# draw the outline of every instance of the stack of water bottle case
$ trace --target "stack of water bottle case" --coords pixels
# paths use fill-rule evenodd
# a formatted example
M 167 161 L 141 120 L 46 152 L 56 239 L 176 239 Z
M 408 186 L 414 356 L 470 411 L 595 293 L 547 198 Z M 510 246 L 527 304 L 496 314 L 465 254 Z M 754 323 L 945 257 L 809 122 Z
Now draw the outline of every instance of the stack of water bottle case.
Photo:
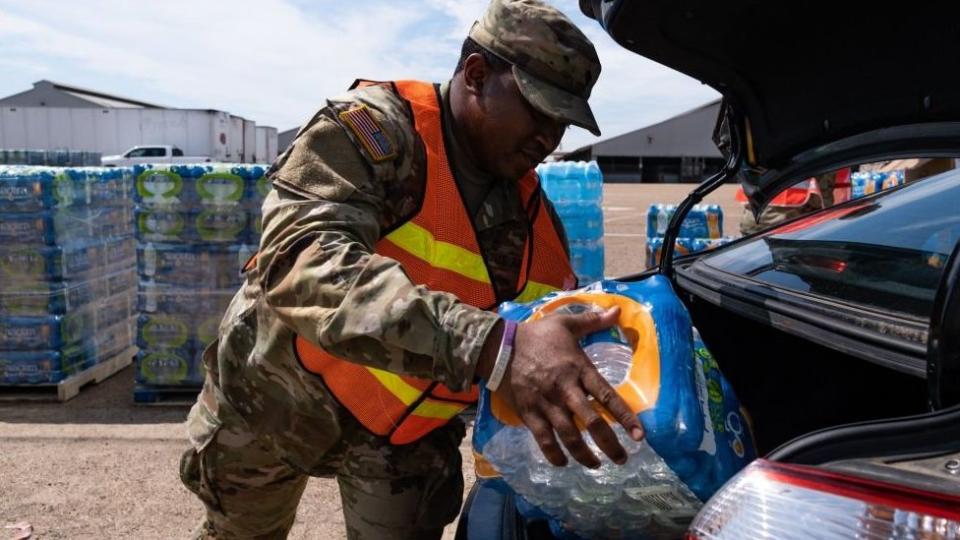
M 859 198 L 904 184 L 905 182 L 905 171 L 901 169 L 887 172 L 870 172 L 866 171 L 851 173 L 851 198 Z
M 578 162 L 566 161 L 540 164 L 537 168 L 542 187 L 553 204 L 563 224 L 570 250 L 571 263 L 580 283 L 584 284 L 603 279 L 604 275 L 604 256 L 602 194 L 603 183 L 601 171 L 596 161 Z
M 97 152 L 75 151 L 66 149 L 44 150 L 14 149 L 0 149 L 0 165 L 38 165 L 79 167 L 80 166 L 99 166 L 101 162 L 101 154 Z
M 205 346 L 215 339 L 220 319 L 242 280 L 241 268 L 258 247 L 260 231 L 260 205 L 269 188 L 262 165 L 213 164 L 140 167 L 135 169 L 137 275 L 139 282 L 137 333 L 138 355 L 135 401 L 150 402 L 163 399 L 165 394 L 200 387 L 205 373 L 201 358 Z
M 33 167 L 28 166 L 0 166 L 0 385 L 59 383 L 71 375 L 130 350 L 134 342 L 133 322 L 136 290 L 132 210 L 130 195 L 131 171 L 127 169 Z
M 675 246 L 674 256 L 681 256 L 713 248 L 733 240 L 723 236 L 723 212 L 721 207 L 715 204 L 694 206 L 683 221 Z M 677 207 L 671 204 L 654 204 L 649 207 L 647 218 L 647 233 L 646 266 L 651 267 L 657 265 L 661 258 L 665 233 Z

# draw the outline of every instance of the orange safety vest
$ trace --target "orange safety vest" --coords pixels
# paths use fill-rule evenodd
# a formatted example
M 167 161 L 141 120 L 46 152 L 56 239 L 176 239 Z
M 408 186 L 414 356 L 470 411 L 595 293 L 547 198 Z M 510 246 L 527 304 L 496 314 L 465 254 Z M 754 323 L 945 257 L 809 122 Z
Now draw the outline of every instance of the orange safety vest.
M 384 235 L 375 246 L 375 252 L 398 261 L 412 281 L 433 290 L 452 293 L 465 303 L 484 309 L 494 309 L 501 301 L 529 302 L 555 290 L 574 288 L 576 280 L 562 241 L 544 204 L 537 174 L 531 170 L 519 181 L 519 191 L 531 224 L 515 294 L 512 298 L 497 298 L 472 222 L 462 200 L 448 161 L 443 138 L 442 112 L 438 86 L 410 80 L 391 83 L 358 83 L 388 85 L 409 104 L 416 130 L 425 147 L 427 166 L 425 192 L 420 211 L 409 220 Z M 478 399 L 478 392 L 475 384 L 469 391 L 454 392 L 439 382 L 396 374 L 338 358 L 298 335 L 295 341 L 296 356 L 307 371 L 319 375 L 336 398 L 365 428 L 397 445 L 411 443 L 445 424 Z

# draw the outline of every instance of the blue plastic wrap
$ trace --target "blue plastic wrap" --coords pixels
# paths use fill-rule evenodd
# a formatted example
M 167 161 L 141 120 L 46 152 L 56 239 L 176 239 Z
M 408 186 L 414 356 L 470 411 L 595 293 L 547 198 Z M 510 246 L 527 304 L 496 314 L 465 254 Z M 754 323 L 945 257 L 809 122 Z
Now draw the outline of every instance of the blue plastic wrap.
M 137 360 L 136 383 L 148 385 L 199 385 L 203 383 L 204 370 L 202 364 L 202 354 L 208 344 L 216 339 L 218 326 L 222 317 L 224 308 L 205 313 L 141 315 L 138 321 L 138 345 L 141 350 Z
M 208 344 L 216 338 L 218 325 L 222 317 L 222 309 L 207 313 L 183 313 L 141 314 L 138 319 L 137 332 L 137 343 L 141 350 L 148 354 L 158 353 L 157 358 L 164 356 L 181 358 L 187 364 L 192 364 L 200 355 Z M 146 374 L 142 382 L 156 384 L 174 384 L 169 382 L 148 381 Z M 196 370 L 189 371 L 195 374 Z
M 851 198 L 859 198 L 904 184 L 905 182 L 905 175 L 903 170 L 897 170 L 886 172 L 868 172 L 866 171 L 851 173 Z
M 130 347 L 133 342 L 133 331 L 130 318 L 101 329 L 94 334 L 89 334 L 76 343 L 58 348 L 46 349 L 6 351 L 0 349 L 0 384 L 36 384 L 55 383 L 79 371 L 111 357 Z
M 604 230 L 602 200 L 602 191 L 603 181 L 601 172 L 596 162 L 552 162 L 539 165 L 537 169 L 542 188 L 551 202 L 562 223 L 570 250 L 571 265 L 580 282 L 590 282 L 604 278 Z
M 48 210 L 37 212 L 6 213 L 0 211 L 0 244 L 9 245 L 15 243 L 23 245 L 65 245 L 92 239 L 104 239 L 129 235 L 132 216 L 129 207 L 96 207 L 82 206 L 63 209 Z
M 0 167 L 0 352 L 0 384 L 24 384 L 55 383 L 65 377 L 131 347 L 134 342 L 133 318 L 136 298 L 135 243 L 133 236 L 132 169 L 120 168 Z M 25 154 L 34 157 L 54 158 L 55 163 L 80 162 L 86 158 L 81 152 L 56 151 Z
M 62 350 L 12 351 L 0 351 L 0 384 L 37 384 L 57 382 L 82 369 L 89 363 L 94 354 L 94 349 L 77 346 Z
M 56 349 L 85 340 L 107 328 L 133 317 L 135 310 L 134 290 L 130 290 L 107 297 L 92 297 L 89 303 L 73 307 L 67 314 L 57 314 L 26 316 L 10 315 L 0 316 L 0 350 L 35 350 Z
M 131 170 L 120 168 L 114 169 L 92 168 L 67 168 L 10 166 L 0 168 L 0 211 L 5 213 L 30 212 L 86 206 L 94 207 L 121 206 L 130 202 Z
M 233 245 L 148 243 L 138 245 L 137 250 L 138 273 L 142 279 L 148 279 L 159 285 L 171 285 L 194 289 L 211 289 L 234 288 L 240 285 L 242 278 L 240 272 L 242 265 L 252 252 L 244 246 Z
M 220 318 L 242 281 L 241 268 L 254 252 L 259 241 L 261 203 L 271 187 L 265 175 L 266 166 L 258 164 L 210 164 L 136 167 L 135 196 L 136 201 L 137 273 L 139 280 L 137 342 L 141 350 L 137 358 L 135 399 L 152 399 L 155 389 L 174 386 L 197 387 L 204 381 L 200 358 L 206 345 L 215 339 Z
M 246 199 L 248 207 L 258 209 L 272 188 L 271 180 L 264 174 L 266 172 L 263 167 L 255 166 L 255 168 L 238 173 L 246 179 L 247 191 Z
M 143 349 L 138 354 L 136 362 L 136 382 L 143 385 L 160 386 L 196 386 L 202 384 L 204 372 L 199 362 L 199 355 L 184 349 L 165 349 L 161 350 Z
M 678 236 L 686 238 L 717 239 L 723 237 L 723 212 L 721 206 L 714 204 L 700 204 L 693 207 L 687 215 L 682 224 Z M 663 237 L 670 221 L 677 208 L 675 205 L 654 204 L 649 207 L 647 215 L 647 238 L 653 238 Z
M 102 241 L 94 240 L 63 246 L 0 245 L 0 293 L 14 291 L 22 284 L 40 283 L 59 280 L 87 280 L 103 274 L 105 271 L 126 263 L 132 263 L 134 255 L 134 244 L 132 239 L 120 239 Z
M 136 238 L 141 242 L 192 243 L 216 243 L 243 244 L 249 241 L 248 227 L 249 211 L 239 206 L 230 207 L 211 207 L 186 211 L 171 207 L 137 207 L 135 211 L 136 219 Z
M 210 164 L 199 165 L 141 166 L 135 167 L 134 194 L 139 205 L 150 205 L 171 206 L 182 210 L 210 206 L 246 205 L 248 201 L 256 199 L 269 190 L 269 182 L 264 178 L 265 166 L 259 165 Z
M 9 350 L 36 350 L 55 349 L 80 341 L 93 330 L 92 325 L 92 319 L 84 314 L 72 314 L 70 315 L 54 315 L 43 317 L 0 317 L 0 349 Z
M 718 247 L 734 240 L 732 237 L 726 237 L 715 239 L 693 238 L 684 238 L 682 237 L 677 239 L 675 244 L 674 257 L 696 253 Z M 649 268 L 657 265 L 660 261 L 663 244 L 663 237 L 656 237 L 654 238 L 648 238 L 646 244 L 646 266 Z
M 224 312 L 237 290 L 231 289 L 207 290 L 198 288 L 192 289 L 160 284 L 150 280 L 142 280 L 139 285 L 139 297 L 138 308 L 141 313 L 152 314 L 170 314 L 177 315 L 187 313 L 215 314 Z
M 756 456 L 746 417 L 733 391 L 720 372 L 718 364 L 700 340 L 686 310 L 664 277 L 655 276 L 632 284 L 605 280 L 578 291 L 554 293 L 530 304 L 502 304 L 500 314 L 506 319 L 524 321 L 565 305 L 584 306 L 621 306 L 620 335 L 627 338 L 611 339 L 607 331 L 599 338 L 587 338 L 580 344 L 593 359 L 590 345 L 599 342 L 628 343 L 633 356 L 622 381 L 610 381 L 636 412 L 647 433 L 642 443 L 632 442 L 618 425 L 614 427 L 631 456 L 623 468 L 602 457 L 603 467 L 592 471 L 572 462 L 565 469 L 548 466 L 525 427 L 516 423 L 499 399 L 482 387 L 473 441 L 479 482 L 514 491 L 519 497 L 518 509 L 529 519 L 548 518 L 555 533 L 565 538 L 672 538 L 680 535 L 703 501 Z M 598 452 L 595 445 L 585 433 L 588 443 Z
M 114 296 L 125 291 L 133 291 L 136 287 L 136 276 L 133 270 L 131 258 L 129 266 L 106 270 L 89 280 L 76 282 L 62 281 L 54 281 L 31 283 L 21 283 L 11 289 L 0 292 L 0 316 L 32 316 L 61 315 L 71 311 L 76 311 L 97 300 Z

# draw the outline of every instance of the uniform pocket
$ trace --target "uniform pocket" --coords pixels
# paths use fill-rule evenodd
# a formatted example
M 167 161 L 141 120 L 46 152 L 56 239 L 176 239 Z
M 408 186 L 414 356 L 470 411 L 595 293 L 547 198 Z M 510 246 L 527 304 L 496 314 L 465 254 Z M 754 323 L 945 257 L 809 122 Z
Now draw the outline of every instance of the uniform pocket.
M 423 530 L 441 529 L 455 519 L 459 513 L 463 497 L 464 485 L 462 470 L 462 459 L 459 447 L 465 435 L 465 426 L 459 418 L 454 418 L 447 425 L 428 434 L 420 442 L 424 454 L 433 456 L 429 471 L 423 475 L 424 482 L 416 520 L 416 528 Z
M 192 408 L 187 421 L 188 436 L 192 445 L 182 455 L 180 461 L 180 477 L 183 484 L 193 493 L 201 499 L 208 508 L 217 511 L 221 511 L 221 505 L 211 480 L 209 462 L 211 452 L 215 451 L 215 439 L 222 426 L 221 422 L 199 401 Z
M 423 530 L 441 529 L 454 521 L 460 511 L 463 497 L 464 487 L 461 457 L 458 450 L 455 454 L 451 454 L 449 459 L 439 471 L 428 477 L 418 509 L 416 524 L 417 528 Z

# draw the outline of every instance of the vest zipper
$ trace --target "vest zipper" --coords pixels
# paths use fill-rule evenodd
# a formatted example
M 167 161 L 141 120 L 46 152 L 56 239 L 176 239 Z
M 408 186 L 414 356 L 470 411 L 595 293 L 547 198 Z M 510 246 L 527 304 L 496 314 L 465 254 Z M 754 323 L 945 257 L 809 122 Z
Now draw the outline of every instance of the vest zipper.
M 440 383 L 435 381 L 427 387 L 415 401 L 410 404 L 406 410 L 395 423 L 395 426 L 386 437 L 391 437 L 396 431 L 421 403 L 427 399 L 432 391 Z

